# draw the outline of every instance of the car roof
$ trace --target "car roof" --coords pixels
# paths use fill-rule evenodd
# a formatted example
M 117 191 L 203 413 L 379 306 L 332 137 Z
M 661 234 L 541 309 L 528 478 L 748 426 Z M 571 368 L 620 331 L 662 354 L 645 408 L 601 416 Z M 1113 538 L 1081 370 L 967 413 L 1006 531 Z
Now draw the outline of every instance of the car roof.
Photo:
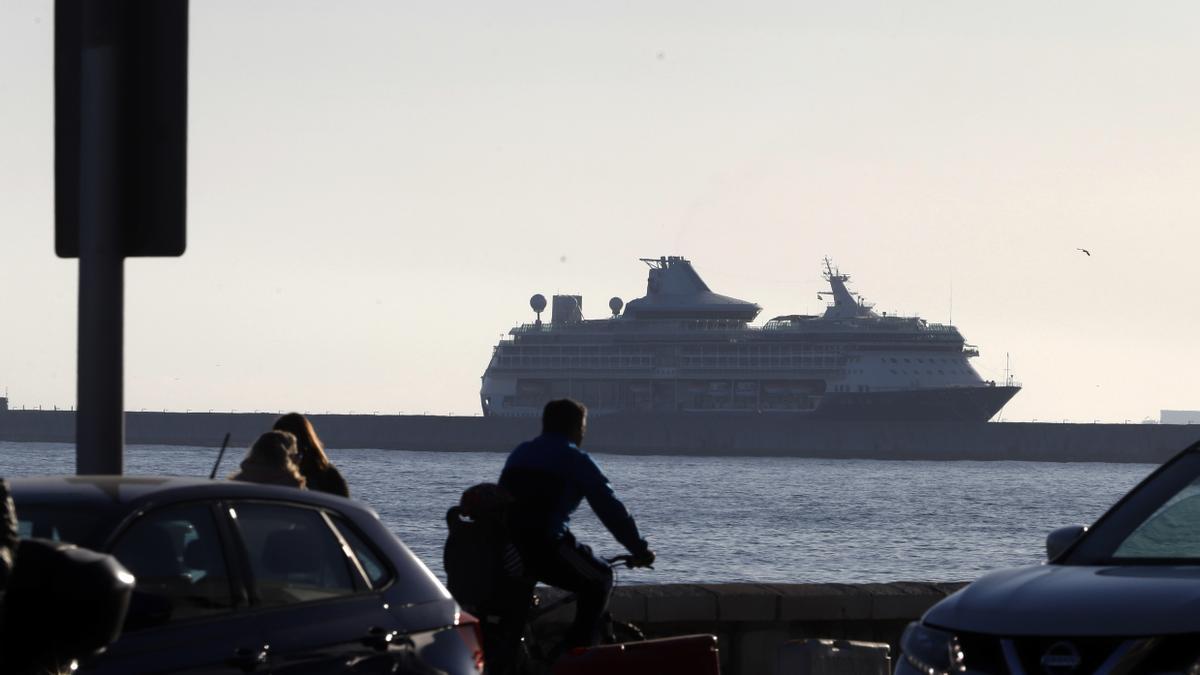
M 358 502 L 322 492 L 279 486 L 237 481 L 165 476 L 48 476 L 44 477 L 10 479 L 14 500 L 19 504 L 60 505 L 81 508 L 95 508 L 111 511 L 128 511 L 145 504 L 184 501 L 196 499 L 277 499 L 328 507 L 344 512 L 355 511 L 377 518 L 372 509 Z

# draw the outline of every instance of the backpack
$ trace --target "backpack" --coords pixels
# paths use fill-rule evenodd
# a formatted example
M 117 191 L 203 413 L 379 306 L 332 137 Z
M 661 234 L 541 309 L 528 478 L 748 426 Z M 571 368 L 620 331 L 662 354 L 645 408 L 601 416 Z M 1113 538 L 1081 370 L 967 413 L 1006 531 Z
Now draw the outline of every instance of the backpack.
M 448 534 L 443 553 L 443 566 L 446 573 L 448 589 L 459 604 L 470 612 L 492 613 L 501 609 L 506 597 L 505 590 L 521 580 L 524 573 L 523 564 L 507 530 L 507 508 L 512 500 L 495 484 L 480 484 L 464 493 L 462 504 L 450 508 L 446 515 Z M 485 491 L 490 492 L 487 499 L 478 499 L 478 494 Z

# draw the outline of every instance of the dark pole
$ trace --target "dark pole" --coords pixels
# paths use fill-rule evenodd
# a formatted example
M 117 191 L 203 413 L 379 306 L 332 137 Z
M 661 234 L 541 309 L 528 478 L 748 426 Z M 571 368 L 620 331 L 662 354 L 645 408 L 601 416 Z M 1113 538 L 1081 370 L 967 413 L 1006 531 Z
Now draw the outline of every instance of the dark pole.
M 121 62 L 122 0 L 93 0 L 82 3 L 84 46 L 81 55 L 82 113 L 80 130 L 79 241 L 79 281 L 76 474 L 121 474 L 123 470 L 124 417 L 123 404 L 123 250 L 122 233 L 123 197 L 122 155 L 123 88 Z
M 123 382 L 124 257 L 136 256 L 182 256 L 186 247 L 186 149 L 188 0 L 55 0 L 55 251 L 61 258 L 79 257 L 78 360 L 77 367 L 76 470 L 78 474 L 122 474 L 124 435 Z

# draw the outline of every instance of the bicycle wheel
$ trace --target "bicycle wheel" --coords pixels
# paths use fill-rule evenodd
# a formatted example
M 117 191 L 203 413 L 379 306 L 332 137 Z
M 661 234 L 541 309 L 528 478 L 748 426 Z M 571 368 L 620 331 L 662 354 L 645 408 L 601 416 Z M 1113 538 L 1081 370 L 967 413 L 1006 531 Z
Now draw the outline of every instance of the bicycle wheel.
M 634 624 L 613 619 L 610 622 L 610 629 L 608 637 L 610 643 L 615 644 L 619 643 L 644 641 L 646 639 L 642 630 Z

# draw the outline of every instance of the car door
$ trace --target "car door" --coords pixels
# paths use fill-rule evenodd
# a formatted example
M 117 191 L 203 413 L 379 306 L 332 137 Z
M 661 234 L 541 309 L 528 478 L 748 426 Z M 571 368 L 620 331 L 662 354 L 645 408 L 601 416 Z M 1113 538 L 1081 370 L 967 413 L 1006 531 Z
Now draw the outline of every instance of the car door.
M 296 503 L 244 501 L 231 504 L 243 545 L 252 599 L 261 628 L 271 648 L 271 671 L 283 675 L 354 673 L 393 673 L 396 660 L 392 641 L 399 626 L 378 593 L 373 591 L 366 573 L 326 513 L 320 509 Z
M 132 674 L 183 673 L 190 675 L 238 675 L 259 670 L 265 672 L 267 647 L 252 616 L 248 616 L 246 595 L 242 581 L 229 564 L 231 532 L 213 501 L 199 501 L 159 507 L 138 516 L 115 536 L 109 550 L 136 578 L 136 586 L 122 634 L 105 653 L 82 664 L 84 672 Z

